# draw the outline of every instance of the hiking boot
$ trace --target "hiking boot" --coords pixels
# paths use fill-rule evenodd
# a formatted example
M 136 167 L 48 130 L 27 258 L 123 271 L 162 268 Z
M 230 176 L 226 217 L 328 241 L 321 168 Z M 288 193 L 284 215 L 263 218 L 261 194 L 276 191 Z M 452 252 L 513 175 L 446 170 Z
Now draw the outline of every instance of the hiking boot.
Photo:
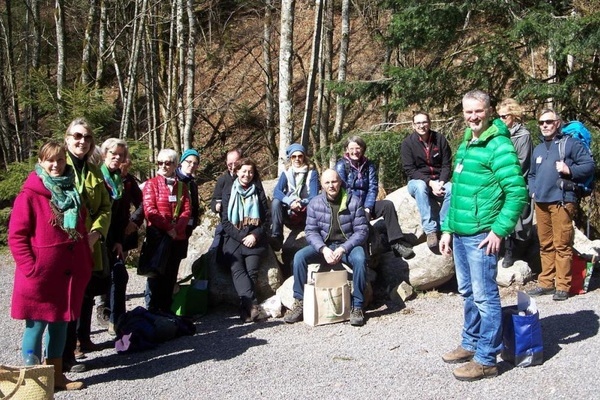
M 459 380 L 464 381 L 474 381 L 479 380 L 485 378 L 492 378 L 498 376 L 498 370 L 496 365 L 490 366 L 482 365 L 474 361 L 469 361 L 468 363 L 460 367 L 456 368 L 453 372 L 454 377 Z
M 269 238 L 269 243 L 271 247 L 274 251 L 278 251 L 282 249 L 283 243 L 283 236 L 281 235 L 271 235 Z
M 353 326 L 363 326 L 365 321 L 364 320 L 364 316 L 362 308 L 352 308 L 350 315 L 350 324 Z
M 437 232 L 431 232 L 427 234 L 427 246 L 431 249 L 437 249 L 439 244 L 438 239 Z
M 509 268 L 513 266 L 515 261 L 512 256 L 512 253 L 510 253 L 506 252 L 502 262 L 502 267 L 505 268 Z
M 471 360 L 476 352 L 469 351 L 465 349 L 461 346 L 458 346 L 457 348 L 441 356 L 444 362 L 452 364 L 466 362 Z
M 563 301 L 568 299 L 569 297 L 569 293 L 565 291 L 560 290 L 556 290 L 554 294 L 552 299 L 555 301 Z
M 412 248 L 413 247 L 404 242 L 400 241 L 397 242 L 391 245 L 391 247 L 396 257 L 401 257 L 405 259 L 409 259 L 415 256 L 415 254 Z
M 292 309 L 286 314 L 283 321 L 289 324 L 295 323 L 303 320 L 303 301 L 301 300 L 295 299 L 294 302 Z
M 555 289 L 553 288 L 545 288 L 538 286 L 535 287 L 535 288 L 526 292 L 529 296 L 535 297 L 537 296 L 553 294 L 555 293 Z

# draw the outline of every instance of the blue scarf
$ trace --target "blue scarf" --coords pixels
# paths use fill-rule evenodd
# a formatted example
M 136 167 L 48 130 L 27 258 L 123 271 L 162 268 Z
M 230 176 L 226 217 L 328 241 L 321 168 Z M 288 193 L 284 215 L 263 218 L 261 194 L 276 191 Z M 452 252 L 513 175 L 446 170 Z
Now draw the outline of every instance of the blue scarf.
M 249 225 L 258 226 L 260 223 L 260 213 L 259 200 L 254 183 L 245 189 L 240 184 L 238 179 L 236 179 L 232 186 L 231 196 L 228 205 L 228 218 L 231 223 L 239 229 Z

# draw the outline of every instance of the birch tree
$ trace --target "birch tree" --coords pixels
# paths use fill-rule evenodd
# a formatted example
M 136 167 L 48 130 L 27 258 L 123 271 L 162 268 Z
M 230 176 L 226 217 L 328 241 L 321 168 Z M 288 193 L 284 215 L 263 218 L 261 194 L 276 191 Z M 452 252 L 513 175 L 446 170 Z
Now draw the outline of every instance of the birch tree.
M 283 173 L 286 156 L 285 150 L 291 144 L 293 135 L 293 111 L 292 92 L 291 92 L 293 80 L 293 45 L 295 0 L 282 0 L 281 5 L 281 18 L 279 62 L 279 87 L 280 125 L 278 174 Z

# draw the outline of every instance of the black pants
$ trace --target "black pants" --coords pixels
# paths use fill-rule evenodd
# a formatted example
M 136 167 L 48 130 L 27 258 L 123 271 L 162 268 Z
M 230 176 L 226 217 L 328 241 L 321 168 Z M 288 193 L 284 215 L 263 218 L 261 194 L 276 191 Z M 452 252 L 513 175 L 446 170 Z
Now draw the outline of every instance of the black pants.
M 389 243 L 393 244 L 402 238 L 403 234 L 400 227 L 395 207 L 391 201 L 387 200 L 376 201 L 371 213 L 372 217 L 375 219 L 382 217 L 384 221 L 386 228 Z
M 172 240 L 170 248 L 169 257 L 166 264 L 165 272 L 163 275 L 153 278 L 147 278 L 147 281 L 145 294 L 146 308 L 151 311 L 158 310 L 165 312 L 170 312 L 172 303 L 173 290 L 177 279 L 180 262 L 187 255 L 188 240 Z

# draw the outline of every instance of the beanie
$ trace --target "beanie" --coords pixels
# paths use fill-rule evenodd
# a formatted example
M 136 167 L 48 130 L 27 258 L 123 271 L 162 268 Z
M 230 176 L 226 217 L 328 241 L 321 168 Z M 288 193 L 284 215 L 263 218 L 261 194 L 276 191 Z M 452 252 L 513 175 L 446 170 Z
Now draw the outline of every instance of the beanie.
M 295 152 L 297 152 L 299 151 L 306 155 L 306 151 L 304 147 L 300 144 L 296 143 L 292 143 L 286 150 L 286 154 L 288 158 Z
M 194 149 L 188 149 L 184 151 L 180 159 L 180 163 L 182 163 L 187 157 L 191 156 L 195 156 L 199 159 L 197 160 L 200 161 L 200 156 L 198 152 Z

